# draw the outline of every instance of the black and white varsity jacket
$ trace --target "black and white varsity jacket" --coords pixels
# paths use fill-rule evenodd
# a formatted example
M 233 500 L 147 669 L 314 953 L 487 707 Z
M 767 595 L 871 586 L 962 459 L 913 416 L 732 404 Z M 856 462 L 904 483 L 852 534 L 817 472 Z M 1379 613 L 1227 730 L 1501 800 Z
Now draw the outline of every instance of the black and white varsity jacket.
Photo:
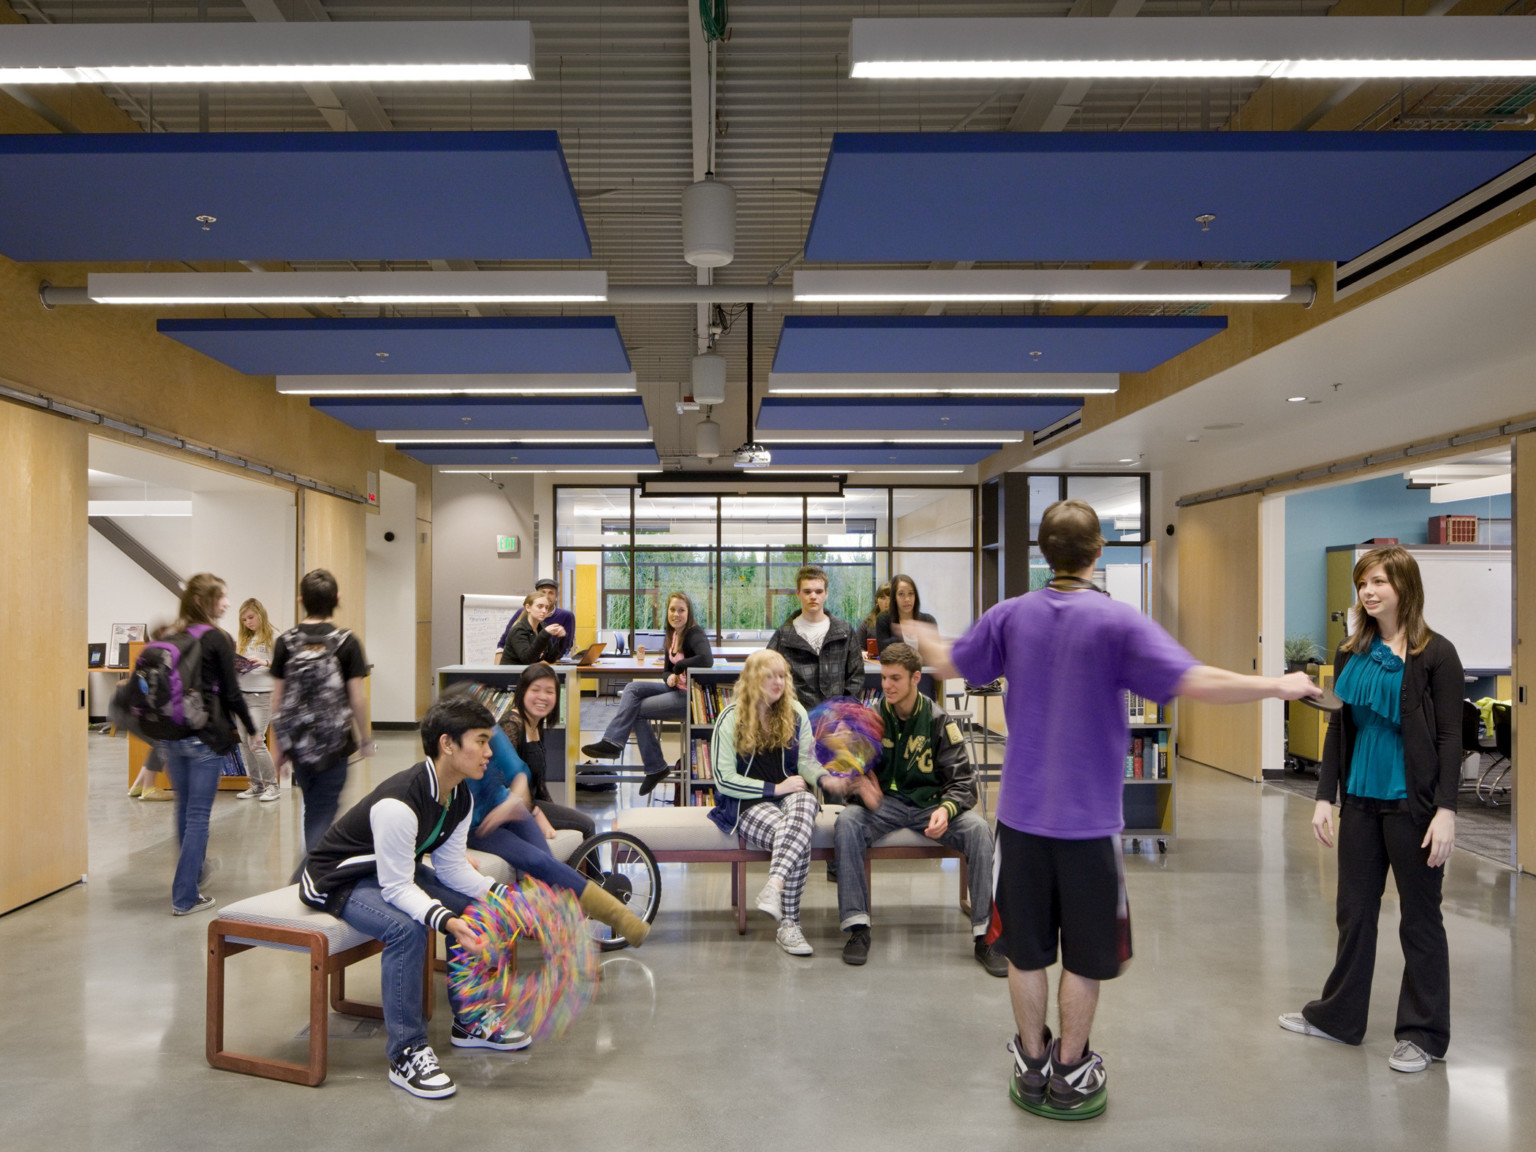
M 357 880 L 376 874 L 385 901 L 438 932 L 455 913 L 414 883 L 417 864 L 429 853 L 439 883 L 477 899 L 493 888 L 493 882 L 474 868 L 464 853 L 472 817 L 472 798 L 462 782 L 443 798 L 434 764 L 428 759 L 389 778 L 335 822 L 306 860 L 300 879 L 300 899 L 307 905 L 338 915 Z

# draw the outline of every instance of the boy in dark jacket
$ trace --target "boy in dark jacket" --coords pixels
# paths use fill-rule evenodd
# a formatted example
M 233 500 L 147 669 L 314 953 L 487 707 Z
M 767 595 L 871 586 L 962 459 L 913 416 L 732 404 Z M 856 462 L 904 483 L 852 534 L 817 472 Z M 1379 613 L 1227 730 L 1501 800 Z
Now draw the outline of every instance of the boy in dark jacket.
M 876 768 L 855 779 L 847 807 L 837 816 L 835 831 L 840 926 L 849 934 L 841 956 L 846 964 L 864 965 L 871 943 L 865 856 L 869 845 L 899 828 L 920 829 L 929 839 L 963 851 L 968 864 L 974 955 L 992 976 L 1007 976 L 1006 959 L 985 942 L 991 911 L 992 871 L 992 834 L 985 820 L 972 810 L 977 799 L 974 772 L 957 723 L 918 689 L 922 662 L 913 647 L 897 641 L 881 652 L 883 756 Z
M 770 637 L 767 647 L 780 653 L 788 663 L 798 701 L 808 711 L 830 698 L 845 696 L 859 699 L 864 687 L 864 653 L 856 646 L 854 628 L 845 621 L 824 611 L 828 581 L 826 572 L 820 566 L 808 565 L 797 570 L 796 591 L 802 608 Z

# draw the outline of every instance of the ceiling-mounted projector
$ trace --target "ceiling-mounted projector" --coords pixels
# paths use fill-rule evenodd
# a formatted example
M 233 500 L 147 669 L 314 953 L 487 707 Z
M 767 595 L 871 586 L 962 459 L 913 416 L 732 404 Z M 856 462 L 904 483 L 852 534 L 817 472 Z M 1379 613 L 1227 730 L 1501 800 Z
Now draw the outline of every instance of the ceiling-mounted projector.
M 759 468 L 768 466 L 771 462 L 771 453 L 768 448 L 761 444 L 752 442 L 739 447 L 734 454 L 734 465 L 738 468 Z

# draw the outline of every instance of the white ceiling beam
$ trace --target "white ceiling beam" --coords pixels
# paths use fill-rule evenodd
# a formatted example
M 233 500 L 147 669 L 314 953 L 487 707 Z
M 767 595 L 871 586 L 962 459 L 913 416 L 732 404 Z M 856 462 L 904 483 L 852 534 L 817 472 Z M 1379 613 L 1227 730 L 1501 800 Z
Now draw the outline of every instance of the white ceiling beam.
M 311 83 L 301 86 L 332 130 L 391 131 L 395 127 L 369 86 L 365 84 L 345 84 Z M 288 22 L 290 13 L 279 7 L 275 0 L 243 0 L 254 21 L 266 23 Z M 316 22 L 330 22 L 330 16 L 319 0 L 290 0 L 289 6 L 295 19 Z
M 1054 81 L 1033 81 L 1007 125 L 1007 131 L 1059 132 L 1063 130 L 1078 110 L 1091 85 L 1091 81 Z M 1144 0 L 1116 0 L 1106 16 L 1115 17 L 1135 17 L 1143 6 Z M 1071 17 L 1095 16 L 1093 0 L 1075 0 L 1067 15 Z

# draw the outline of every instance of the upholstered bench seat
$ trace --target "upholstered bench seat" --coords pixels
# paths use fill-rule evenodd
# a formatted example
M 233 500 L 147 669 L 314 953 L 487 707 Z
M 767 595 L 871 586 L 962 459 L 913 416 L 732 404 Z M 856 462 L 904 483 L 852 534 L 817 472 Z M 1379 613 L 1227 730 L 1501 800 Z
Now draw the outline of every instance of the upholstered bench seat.
M 737 836 L 723 832 L 709 817 L 710 808 L 697 806 L 679 808 L 665 807 L 623 808 L 614 820 L 614 831 L 627 833 L 644 843 L 659 863 L 730 863 L 732 867 L 732 900 L 739 934 L 746 931 L 745 871 L 747 863 L 768 861 L 769 852 L 744 846 Z M 866 873 L 877 859 L 958 857 L 960 861 L 960 887 L 962 906 L 968 906 L 968 876 L 966 862 L 959 851 L 934 842 L 917 830 L 905 829 L 890 833 L 871 846 L 866 858 Z M 812 859 L 826 860 L 834 858 L 834 827 L 841 805 L 827 805 L 817 816 L 812 844 Z

